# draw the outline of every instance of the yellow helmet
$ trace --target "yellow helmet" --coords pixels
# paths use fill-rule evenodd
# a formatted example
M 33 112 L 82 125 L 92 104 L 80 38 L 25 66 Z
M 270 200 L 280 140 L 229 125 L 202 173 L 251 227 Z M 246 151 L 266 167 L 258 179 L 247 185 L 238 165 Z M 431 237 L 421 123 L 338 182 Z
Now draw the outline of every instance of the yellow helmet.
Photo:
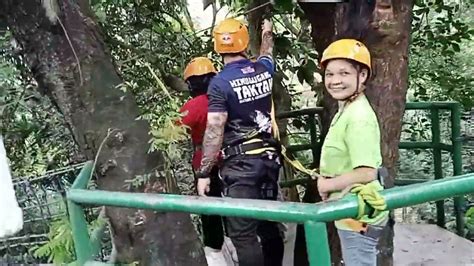
M 189 77 L 194 76 L 198 76 L 207 74 L 212 73 L 217 73 L 217 72 L 211 60 L 205 57 L 195 57 L 197 58 L 192 59 L 185 69 L 184 72 L 184 80 L 187 80 Z
M 226 19 L 214 28 L 213 34 L 214 40 L 214 48 L 216 52 L 220 54 L 231 53 L 240 53 L 246 50 L 248 46 L 249 42 L 249 35 L 247 27 L 242 23 L 235 19 L 230 18 Z
M 325 68 L 329 60 L 334 59 L 347 59 L 355 61 L 367 67 L 369 71 L 369 77 L 371 73 L 371 58 L 370 53 L 367 47 L 361 42 L 354 39 L 340 39 L 330 44 L 323 52 L 320 64 L 322 68 Z

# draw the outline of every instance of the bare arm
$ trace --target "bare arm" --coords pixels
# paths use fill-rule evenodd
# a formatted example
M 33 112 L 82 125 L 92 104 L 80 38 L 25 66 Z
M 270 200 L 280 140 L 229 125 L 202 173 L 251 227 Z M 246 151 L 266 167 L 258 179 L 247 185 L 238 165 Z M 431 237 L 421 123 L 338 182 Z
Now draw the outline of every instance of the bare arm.
M 331 184 L 329 187 L 329 191 L 332 192 L 337 191 L 341 191 L 355 184 L 366 184 L 376 179 L 377 177 L 377 169 L 369 167 L 359 167 L 350 172 L 331 178 Z
M 358 167 L 352 171 L 335 177 L 329 178 L 323 178 L 325 177 L 318 178 L 318 190 L 320 195 L 323 200 L 327 200 L 330 193 L 335 192 L 341 192 L 337 197 L 331 200 L 337 200 L 343 197 L 353 188 L 355 184 L 366 184 L 376 179 L 377 177 L 377 169 L 369 167 Z
M 272 24 L 269 20 L 265 19 L 263 22 L 262 29 L 262 40 L 260 50 L 260 56 L 273 56 L 273 48 L 274 46 L 272 28 Z
M 227 112 L 209 112 L 207 118 L 207 124 L 205 133 L 203 141 L 203 157 L 201 163 L 201 167 L 199 172 L 203 175 L 209 174 L 211 170 L 216 163 L 218 154 L 222 146 L 223 141 L 225 124 L 228 116 Z

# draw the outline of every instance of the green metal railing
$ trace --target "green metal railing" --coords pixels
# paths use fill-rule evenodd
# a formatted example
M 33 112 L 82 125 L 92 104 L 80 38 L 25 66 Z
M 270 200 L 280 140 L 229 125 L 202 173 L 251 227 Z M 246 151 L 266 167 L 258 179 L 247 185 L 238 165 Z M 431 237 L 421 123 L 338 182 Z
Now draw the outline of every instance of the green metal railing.
M 287 151 L 294 152 L 307 150 L 311 150 L 313 158 L 318 158 L 318 150 L 320 147 L 321 140 L 317 137 L 317 128 L 316 115 L 321 116 L 323 111 L 323 107 L 315 107 L 313 108 L 308 108 L 297 110 L 284 112 L 277 114 L 276 118 L 279 119 L 295 118 L 300 117 L 305 117 L 309 127 L 310 139 L 310 143 L 308 144 L 291 145 L 287 147 Z
M 453 175 L 457 176 L 462 174 L 462 156 L 461 151 L 462 147 L 461 126 L 461 105 L 457 102 L 411 102 L 406 104 L 406 110 L 430 110 L 432 140 L 429 142 L 400 142 L 399 148 L 411 150 L 416 149 L 433 149 L 434 178 L 439 179 L 443 178 L 442 160 L 442 151 L 447 151 L 451 153 L 453 165 Z M 312 151 L 313 158 L 317 158 L 317 153 L 320 148 L 321 142 L 318 138 L 317 131 L 316 115 L 321 116 L 323 108 L 316 107 L 281 113 L 277 117 L 278 119 L 293 118 L 305 116 L 310 128 L 310 143 L 306 144 L 290 145 L 287 149 L 293 152 L 308 150 Z M 439 114 L 439 110 L 449 110 L 451 114 L 451 145 L 441 143 L 440 121 Z M 454 200 L 454 208 L 456 220 L 456 230 L 458 234 L 462 236 L 464 231 L 464 223 L 462 207 L 464 201 L 463 197 L 456 197 Z M 445 226 L 445 216 L 444 201 L 436 201 L 437 219 L 437 225 L 444 228 Z M 306 178 L 286 181 L 281 183 L 282 187 L 288 187 L 306 183 L 312 179 Z M 405 185 L 418 183 L 428 181 L 425 179 L 395 179 L 395 185 Z
M 357 216 L 357 202 L 354 196 L 348 196 L 336 202 L 314 204 L 252 200 L 212 198 L 201 198 L 189 196 L 99 191 L 86 190 L 93 164 L 89 163 L 84 166 L 79 176 L 67 194 L 69 211 L 78 262 L 82 265 L 92 261 L 101 248 L 100 241 L 104 228 L 100 228 L 89 235 L 82 205 L 101 205 L 167 211 L 177 211 L 201 214 L 217 214 L 225 216 L 235 216 L 277 221 L 303 223 L 305 227 L 305 231 L 309 253 L 309 260 L 311 265 L 330 265 L 330 261 L 325 222 Z M 460 175 L 462 169 L 460 123 L 461 109 L 459 104 L 455 102 L 432 102 L 428 103 L 407 103 L 406 110 L 431 110 L 432 142 L 400 142 L 400 149 L 433 149 L 435 169 L 435 180 L 426 182 L 422 179 L 416 179 L 396 180 L 396 184 L 407 186 L 389 189 L 382 192 L 387 202 L 388 210 L 422 203 L 430 201 L 437 201 L 437 211 L 438 225 L 444 226 L 444 205 L 442 200 L 449 197 L 455 197 L 455 206 L 457 230 L 459 235 L 463 230 L 463 214 L 461 208 L 464 194 L 474 193 L 474 174 Z M 321 115 L 322 108 L 310 108 L 302 110 L 288 112 L 277 115 L 279 119 L 307 116 L 310 134 L 310 144 L 291 145 L 287 149 L 294 152 L 311 149 L 314 159 L 319 149 L 320 142 L 317 135 L 317 125 L 315 115 Z M 441 143 L 439 113 L 443 109 L 450 110 L 452 129 L 451 135 L 452 145 Z M 451 152 L 455 178 L 443 178 L 441 162 L 441 154 L 443 150 Z M 292 186 L 306 182 L 310 179 L 297 179 L 282 183 L 283 186 Z
M 430 142 L 404 142 L 400 143 L 400 149 L 415 149 L 424 146 L 425 149 L 433 149 L 434 176 L 436 180 L 443 178 L 442 159 L 442 150 L 447 151 L 451 153 L 453 165 L 453 175 L 462 175 L 462 147 L 461 126 L 461 105 L 457 102 L 419 102 L 415 103 L 411 103 L 406 105 L 406 110 L 430 110 L 432 141 Z M 451 113 L 451 145 L 441 143 L 440 121 L 439 114 L 439 110 L 449 110 Z M 464 228 L 464 221 L 462 208 L 464 200 L 464 197 L 456 197 L 454 200 L 454 206 L 456 221 L 456 230 L 459 235 L 463 236 Z M 436 201 L 437 219 L 438 226 L 445 227 L 445 220 L 444 201 Z
M 89 235 L 82 205 L 100 205 L 161 211 L 183 212 L 201 214 L 243 217 L 284 222 L 304 223 L 309 262 L 311 266 L 331 265 L 331 261 L 325 222 L 348 218 L 356 218 L 358 211 L 357 198 L 353 195 L 349 195 L 338 201 L 314 204 L 243 199 L 219 198 L 160 194 L 117 192 L 94 190 L 87 190 L 87 185 L 91 176 L 92 162 L 88 162 L 84 167 L 67 194 L 69 213 L 77 260 L 80 266 L 91 263 L 100 250 L 102 228 Z M 387 204 L 387 209 L 393 209 L 466 194 L 474 192 L 474 173 L 465 175 L 426 182 L 422 184 L 415 184 L 388 189 L 382 192 Z M 93 262 L 96 265 L 105 263 Z

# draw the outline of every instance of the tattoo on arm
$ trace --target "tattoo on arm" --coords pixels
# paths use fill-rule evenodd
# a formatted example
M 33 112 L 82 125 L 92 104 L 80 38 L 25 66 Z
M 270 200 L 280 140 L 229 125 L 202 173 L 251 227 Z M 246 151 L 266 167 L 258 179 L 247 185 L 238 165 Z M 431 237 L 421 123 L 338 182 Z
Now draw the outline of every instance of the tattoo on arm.
M 274 44 L 273 39 L 273 35 L 271 31 L 267 31 L 262 33 L 262 40 L 260 49 L 260 53 L 261 57 L 262 55 L 273 56 L 273 48 Z
M 205 173 L 210 173 L 211 170 L 216 163 L 217 159 L 217 155 L 220 150 L 222 146 L 224 134 L 224 129 L 228 114 L 225 112 L 220 113 L 208 113 L 207 125 L 203 141 L 203 157 L 201 163 L 201 168 L 200 172 Z

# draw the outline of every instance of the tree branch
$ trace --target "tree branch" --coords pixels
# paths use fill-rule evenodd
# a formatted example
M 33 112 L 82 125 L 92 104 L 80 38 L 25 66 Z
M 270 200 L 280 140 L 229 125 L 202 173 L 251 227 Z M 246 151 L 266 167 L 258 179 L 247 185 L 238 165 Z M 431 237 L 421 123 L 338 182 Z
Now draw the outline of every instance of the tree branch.
M 293 35 L 298 36 L 300 35 L 300 30 L 297 29 L 289 20 L 287 16 L 286 15 L 282 15 L 281 18 L 281 20 L 283 24 Z
M 217 4 L 215 2 L 215 0 L 203 0 L 203 10 L 205 10 L 209 5 L 213 5 Z
M 192 31 L 195 31 L 194 24 L 193 20 L 192 19 L 191 15 L 189 11 L 188 6 L 186 3 L 184 6 L 184 15 L 187 22 L 189 26 Z
M 161 74 L 163 78 L 163 83 L 164 81 L 165 85 L 169 87 L 173 90 L 179 92 L 186 92 L 188 91 L 188 87 L 184 81 L 182 79 L 175 75 L 167 73 L 162 72 Z

